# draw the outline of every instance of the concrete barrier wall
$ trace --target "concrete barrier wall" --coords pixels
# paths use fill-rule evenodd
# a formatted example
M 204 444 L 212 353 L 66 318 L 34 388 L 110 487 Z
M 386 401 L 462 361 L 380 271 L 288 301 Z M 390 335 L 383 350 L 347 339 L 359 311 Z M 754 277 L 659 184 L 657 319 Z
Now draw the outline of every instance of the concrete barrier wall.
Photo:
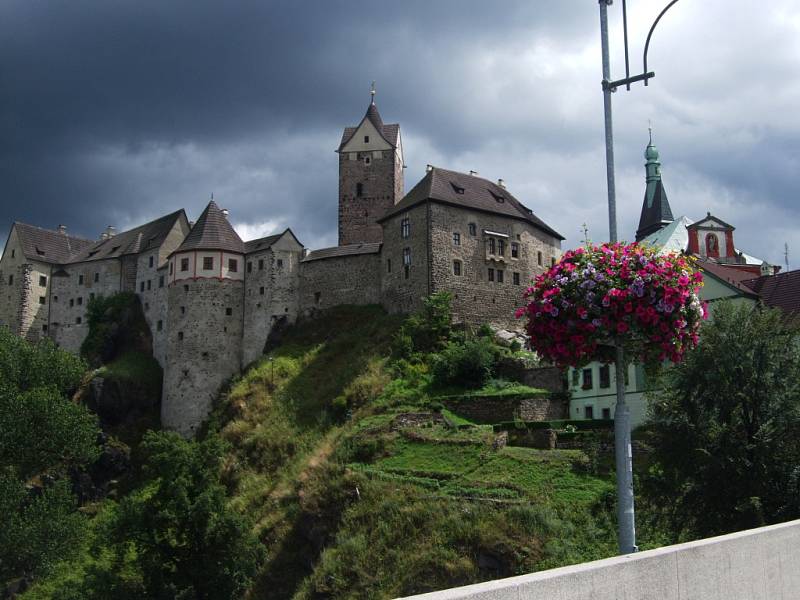
M 658 549 L 516 577 L 414 596 L 416 600 L 769 600 L 800 598 L 800 520 Z

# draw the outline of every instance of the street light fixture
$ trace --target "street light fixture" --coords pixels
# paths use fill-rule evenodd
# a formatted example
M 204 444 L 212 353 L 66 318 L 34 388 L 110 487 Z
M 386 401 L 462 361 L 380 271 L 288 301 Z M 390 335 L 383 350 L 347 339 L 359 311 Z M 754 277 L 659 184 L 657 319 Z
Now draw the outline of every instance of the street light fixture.
M 621 344 L 617 343 L 615 364 L 616 382 L 615 437 L 615 453 L 617 488 L 618 542 L 620 555 L 638 551 L 635 540 L 635 522 L 630 421 L 630 409 L 625 400 L 625 373 L 624 352 Z M 622 0 L 626 78 L 611 81 L 609 53 L 607 8 L 614 0 L 599 0 L 600 13 L 604 107 L 609 221 L 609 236 L 611 242 L 618 242 L 617 229 L 611 94 L 624 84 L 629 91 L 631 84 L 640 81 L 646 86 L 655 73 L 647 70 L 647 56 L 650 42 L 654 29 L 663 16 L 678 0 L 671 0 L 654 21 L 647 36 L 643 57 L 643 73 L 631 77 L 629 62 L 626 0 Z

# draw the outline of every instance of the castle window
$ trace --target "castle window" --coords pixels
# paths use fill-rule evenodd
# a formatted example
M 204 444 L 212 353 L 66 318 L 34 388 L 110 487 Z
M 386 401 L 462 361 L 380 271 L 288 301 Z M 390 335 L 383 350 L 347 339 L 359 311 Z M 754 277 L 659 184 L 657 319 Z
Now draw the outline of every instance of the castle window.
M 519 244 L 515 242 L 511 242 L 511 257 L 514 258 L 518 258 L 519 256 Z
M 515 271 L 512 275 L 512 281 L 514 285 L 520 285 L 520 273 Z
M 387 259 L 387 273 L 391 273 L 392 269 L 391 268 L 391 259 Z
M 147 289 L 148 291 L 152 289 L 152 280 L 147 280 Z
M 83 304 L 83 297 L 78 297 L 77 299 L 77 303 L 79 306 Z
M 165 276 L 161 275 L 159 277 L 159 288 L 163 288 L 164 286 L 164 277 Z
M 13 273 L 12 275 L 9 275 L 8 280 L 8 285 L 13 285 L 14 279 Z
M 185 306 L 181 306 L 180 309 L 181 315 L 185 315 L 186 313 L 186 308 Z
M 227 307 L 225 312 L 226 316 L 232 316 L 232 308 L 228 307 Z
M 182 258 L 181 261 L 181 272 L 185 272 L 189 270 L 189 258 Z
M 262 285 L 259 289 L 259 294 L 263 296 L 265 293 L 265 287 L 263 286 Z
M 282 269 L 283 267 L 283 259 L 277 259 L 277 267 L 278 269 Z
M 409 279 L 410 273 L 410 266 L 406 265 L 404 267 L 404 277 L 405 279 Z
M 253 265 L 252 261 L 248 261 L 247 264 L 247 272 L 250 273 L 251 273 L 253 269 Z
M 182 331 L 181 331 L 179 332 L 178 333 L 178 340 L 181 341 L 184 339 L 184 335 Z
M 44 305 L 46 303 L 46 299 L 45 296 L 40 296 L 39 299 L 39 303 L 40 305 Z
M 505 241 L 503 240 L 498 240 L 498 255 L 503 256 L 505 255 Z
M 74 299 L 70 299 L 69 302 L 69 306 L 72 307 L 74 306 Z
M 12 249 L 11 252 L 11 258 L 14 258 L 15 256 L 15 249 Z
M 82 275 L 79 275 L 78 282 L 79 284 L 83 284 L 84 282 L 84 275 L 80 274 Z
M 364 143 L 369 143 L 369 137 L 370 136 L 366 135 L 364 137 Z
M 188 292 L 189 290 L 189 286 L 187 285 L 185 285 L 183 286 L 184 292 Z
M 214 262 L 214 258 L 212 257 L 203 257 L 203 270 L 213 270 L 214 268 L 213 264 Z
M 172 275 L 173 273 L 173 267 L 174 263 L 171 261 L 170 260 L 169 269 L 169 274 Z
M 47 324 L 43 324 L 42 327 L 42 332 L 47 334 L 48 328 Z
M 360 182 L 356 184 L 356 196 L 358 197 L 362 197 L 363 195 L 363 183 Z
M 263 270 L 264 268 L 264 261 L 263 259 L 259 259 L 258 264 L 258 268 L 259 270 Z
M 503 283 L 504 281 L 504 270 L 500 269 L 498 269 L 496 273 L 497 281 L 497 283 Z
M 456 246 L 460 246 L 461 242 L 460 233 L 458 232 L 453 232 L 453 244 Z
M 154 265 L 154 256 L 151 255 L 149 258 L 149 266 L 151 269 Z
M 58 302 L 58 296 L 56 295 L 54 296 L 53 297 L 53 302 Z
M 140 283 L 140 292 L 144 292 L 145 288 L 145 282 L 143 281 L 141 282 Z
M 321 292 L 315 292 L 314 294 L 314 298 L 315 304 L 319 304 L 321 299 Z
M 453 274 L 456 276 L 461 276 L 462 274 L 462 264 L 460 260 L 454 260 L 453 263 Z
M 488 277 L 488 281 L 493 282 L 495 278 L 495 272 L 493 268 L 488 268 L 487 277 Z
M 368 156 L 364 158 L 364 161 L 367 166 L 368 165 L 370 164 L 371 160 L 369 156 Z
M 411 247 L 407 247 L 403 249 L 403 262 L 404 266 L 408 266 L 407 267 L 411 265 Z
M 489 253 L 491 254 L 495 254 L 496 252 L 496 240 L 493 238 L 489 238 L 488 242 L 489 246 Z
M 542 266 L 543 262 L 543 256 L 541 251 L 537 251 L 537 264 L 540 266 Z
M 40 276 L 39 279 L 39 286 L 42 287 L 46 287 L 47 283 L 47 277 L 45 276 Z
M 82 322 L 82 317 L 78 316 L 75 321 L 76 324 L 81 324 Z
M 600 366 L 599 373 L 599 384 L 600 388 L 610 388 L 610 366 L 607 364 Z
M 94 275 L 94 282 L 99 282 L 99 272 L 95 272 Z
M 469 223 L 468 225 L 469 235 L 472 236 L 476 236 L 477 234 L 477 227 L 475 223 Z
M 229 272 L 234 273 L 238 272 L 238 261 L 235 259 L 229 259 L 228 266 L 228 268 Z
M 401 220 L 401 238 L 406 239 L 410 237 L 410 219 L 406 217 Z
M 157 331 L 162 331 L 163 329 L 163 322 L 162 320 L 158 320 L 156 326 Z

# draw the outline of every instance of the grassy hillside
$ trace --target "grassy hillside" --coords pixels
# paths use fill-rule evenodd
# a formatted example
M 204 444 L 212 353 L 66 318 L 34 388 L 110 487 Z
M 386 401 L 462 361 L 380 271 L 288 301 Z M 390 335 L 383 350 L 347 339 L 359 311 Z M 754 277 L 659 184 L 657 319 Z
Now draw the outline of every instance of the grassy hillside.
M 451 385 L 445 390 L 434 386 L 430 372 L 431 356 L 420 355 L 411 360 L 392 359 L 392 341 L 403 321 L 375 307 L 342 307 L 291 329 L 282 345 L 233 383 L 210 423 L 233 446 L 225 468 L 234 506 L 252 519 L 268 554 L 249 596 L 253 598 L 387 598 L 536 570 L 614 554 L 614 536 L 608 510 L 613 486 L 609 477 L 590 474 L 586 457 L 579 451 L 545 451 L 519 447 L 494 448 L 492 426 L 474 426 L 452 414 L 444 422 L 435 415 L 438 394 L 469 393 Z M 400 415 L 423 413 L 418 422 L 407 424 Z M 505 386 L 511 396 L 526 391 L 516 386 Z M 503 394 L 490 386 L 483 393 Z

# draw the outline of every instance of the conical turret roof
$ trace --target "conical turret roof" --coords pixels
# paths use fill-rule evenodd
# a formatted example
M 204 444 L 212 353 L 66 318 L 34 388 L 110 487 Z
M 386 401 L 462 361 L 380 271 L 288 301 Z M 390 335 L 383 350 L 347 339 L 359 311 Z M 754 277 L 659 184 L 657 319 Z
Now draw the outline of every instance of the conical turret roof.
M 658 150 L 653 144 L 651 139 L 644 153 L 646 160 L 646 180 L 647 184 L 638 228 L 636 234 L 636 240 L 640 241 L 649 235 L 661 229 L 675 220 L 673 216 L 662 181 Z
M 220 250 L 244 254 L 246 249 L 244 243 L 230 224 L 227 217 L 212 199 L 176 252 L 191 250 Z

